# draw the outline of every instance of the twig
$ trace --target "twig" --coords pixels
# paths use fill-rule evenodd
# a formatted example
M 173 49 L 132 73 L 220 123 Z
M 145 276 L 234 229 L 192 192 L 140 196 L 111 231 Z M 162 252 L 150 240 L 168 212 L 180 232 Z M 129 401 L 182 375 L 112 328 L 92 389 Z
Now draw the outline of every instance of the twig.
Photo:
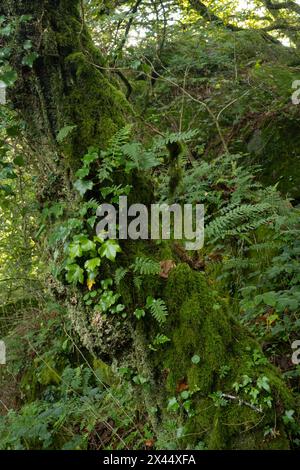
M 227 398 L 233 400 L 235 400 L 239 402 L 239 405 L 245 405 L 249 407 L 255 411 L 259 413 L 262 413 L 263 411 L 261 407 L 257 407 L 254 405 L 244 400 L 243 400 L 239 397 L 232 395 L 222 393 L 222 397 Z

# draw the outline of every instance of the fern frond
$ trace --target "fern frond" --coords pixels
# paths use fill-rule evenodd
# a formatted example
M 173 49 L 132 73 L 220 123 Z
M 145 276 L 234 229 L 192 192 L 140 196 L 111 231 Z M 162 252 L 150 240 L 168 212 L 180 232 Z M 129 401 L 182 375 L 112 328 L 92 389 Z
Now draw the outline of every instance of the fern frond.
M 271 205 L 267 203 L 261 203 L 255 205 L 247 204 L 243 204 L 230 210 L 226 213 L 216 218 L 207 225 L 205 234 L 208 239 L 218 240 L 219 239 L 223 239 L 228 235 L 234 235 L 249 231 L 254 230 L 259 226 L 268 222 L 270 215 Z
M 133 269 L 134 273 L 137 273 L 141 275 L 154 275 L 159 274 L 160 270 L 160 264 L 157 262 L 149 258 L 143 257 L 137 257 L 131 267 Z
M 142 277 L 140 276 L 134 276 L 133 281 L 135 288 L 139 291 L 141 289 L 142 283 Z
M 161 163 L 154 151 L 150 150 L 146 151 L 141 144 L 136 142 L 135 142 L 125 144 L 122 148 L 125 156 L 128 160 L 126 167 L 129 170 L 136 169 L 145 171 L 158 166 Z
M 132 125 L 127 125 L 119 130 L 111 139 L 109 143 L 108 148 L 105 153 L 110 156 L 114 158 L 115 157 L 122 157 L 123 151 L 122 152 L 122 147 L 128 142 L 131 134 L 132 129 Z
M 118 286 L 124 278 L 128 272 L 128 269 L 120 267 L 115 272 L 114 277 L 116 285 Z
M 165 303 L 162 299 L 155 299 L 151 297 L 147 297 L 147 306 L 149 309 L 152 315 L 155 319 L 160 325 L 164 323 L 168 314 L 167 309 L 167 307 Z

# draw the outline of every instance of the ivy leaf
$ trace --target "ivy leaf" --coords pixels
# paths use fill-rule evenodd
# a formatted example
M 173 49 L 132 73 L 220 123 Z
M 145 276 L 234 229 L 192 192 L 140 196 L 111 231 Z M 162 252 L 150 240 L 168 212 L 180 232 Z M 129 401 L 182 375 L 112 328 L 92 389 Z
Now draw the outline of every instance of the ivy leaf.
M 7 24 L 7 25 L 1 28 L 1 33 L 0 31 L 1 36 L 6 36 L 6 37 L 10 36 L 13 30 L 13 28 L 12 24 Z
M 174 398 L 169 399 L 167 407 L 168 412 L 169 411 L 173 411 L 173 412 L 177 411 L 180 407 L 180 406 L 176 398 L 177 397 L 172 397 Z
M 66 267 L 67 272 L 66 277 L 67 281 L 71 283 L 77 284 L 78 282 L 82 284 L 83 284 L 84 280 L 84 273 L 82 268 L 80 268 L 80 266 L 76 264 L 73 264 Z
M 90 251 L 92 251 L 96 249 L 96 244 L 92 241 L 87 239 L 87 240 L 81 243 L 81 247 L 83 252 Z
M 13 86 L 16 81 L 18 77 L 16 71 L 10 68 L 5 71 L 1 73 L 0 74 L 0 81 L 1 81 L 7 86 Z
M 11 164 L 7 164 L 0 172 L 0 178 L 1 180 L 8 179 L 14 179 L 17 177 L 15 173 Z
M 89 167 L 90 164 L 99 158 L 98 151 L 98 149 L 92 147 L 90 148 L 89 148 L 88 152 L 83 158 L 84 165 L 85 167 Z
M 0 60 L 2 61 L 4 59 L 8 59 L 11 53 L 11 48 L 9 47 L 2 47 L 0 51 Z
M 75 125 L 71 125 L 73 126 L 66 126 L 60 130 L 56 138 L 57 142 L 59 143 L 63 142 L 70 133 L 78 126 Z
M 32 15 L 26 14 L 25 15 L 21 15 L 19 19 L 19 20 L 21 23 L 25 23 L 31 20 L 32 19 Z
M 93 182 L 91 181 L 84 180 L 78 179 L 74 184 L 75 189 L 79 192 L 82 197 L 87 191 L 92 189 L 93 187 Z
M 265 376 L 261 376 L 263 377 L 259 377 L 257 381 L 257 385 L 260 389 L 264 389 L 265 391 L 270 392 L 270 390 L 269 379 Z
M 103 257 L 105 257 L 111 261 L 114 261 L 118 252 L 121 252 L 121 248 L 118 243 L 114 240 L 107 240 L 107 241 L 103 243 L 103 244 L 99 250 L 99 254 Z
M 96 268 L 100 266 L 101 260 L 101 259 L 97 257 L 86 261 L 84 265 L 87 271 L 91 271 L 92 272 L 96 270 Z
M 23 49 L 26 50 L 30 50 L 32 47 L 32 41 L 28 39 L 24 42 L 23 47 Z
M 35 61 L 38 57 L 38 54 L 36 52 L 32 52 L 30 53 L 24 57 L 22 61 L 22 65 L 28 66 L 28 67 L 32 68 Z
M 6 195 L 10 195 L 14 194 L 13 191 L 12 187 L 8 185 L 4 185 L 0 184 L 0 191 L 3 191 Z
M 146 315 L 144 310 L 140 308 L 139 308 L 135 310 L 134 313 L 134 314 L 137 319 L 141 319 L 142 318 Z
M 292 408 L 291 410 L 286 410 L 284 416 L 283 415 L 283 420 L 285 424 L 288 424 L 295 421 L 294 417 L 293 416 L 295 412 Z
M 77 174 L 75 174 L 77 178 L 82 179 L 89 175 L 90 170 L 89 169 L 88 167 L 84 167 L 80 169 L 75 173 Z
M 82 255 L 82 249 L 79 243 L 73 243 L 69 245 L 69 256 L 73 259 L 75 259 L 77 257 L 81 257 Z
M 93 228 L 95 224 L 96 220 L 96 216 L 93 216 L 89 218 L 88 217 L 87 222 L 91 228 Z

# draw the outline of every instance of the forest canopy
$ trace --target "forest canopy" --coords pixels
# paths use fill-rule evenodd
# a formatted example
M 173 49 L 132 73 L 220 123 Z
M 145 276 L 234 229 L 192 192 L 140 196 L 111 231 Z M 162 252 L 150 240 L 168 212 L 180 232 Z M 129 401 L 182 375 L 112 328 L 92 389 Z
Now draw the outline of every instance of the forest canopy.
M 2 0 L 0 9 L 0 450 L 294 450 L 300 447 L 300 223 L 300 1 L 258 0 Z M 204 222 L 204 243 L 200 246 L 189 243 L 196 232 L 194 221 Z M 156 226 L 146 218 L 158 207 L 168 208 Z M 112 213 L 107 232 L 99 222 L 106 209 Z M 169 231 L 159 236 L 169 218 Z M 121 202 L 129 205 L 125 215 Z

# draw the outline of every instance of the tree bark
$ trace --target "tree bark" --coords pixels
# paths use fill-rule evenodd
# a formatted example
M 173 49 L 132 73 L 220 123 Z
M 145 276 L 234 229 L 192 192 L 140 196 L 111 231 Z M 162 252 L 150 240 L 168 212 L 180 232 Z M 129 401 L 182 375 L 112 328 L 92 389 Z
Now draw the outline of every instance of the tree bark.
M 211 290 L 205 274 L 194 271 L 180 262 L 170 246 L 169 254 L 178 264 L 167 280 L 159 278 L 150 287 L 145 280 L 143 287 L 143 296 L 154 295 L 164 297 L 169 309 L 169 319 L 163 331 L 172 340 L 159 351 L 150 352 L 148 346 L 158 331 L 151 318 L 138 322 L 130 319 L 131 353 L 134 365 L 139 373 L 147 376 L 148 386 L 141 392 L 146 410 L 158 406 L 159 412 L 152 417 L 152 423 L 162 446 L 177 446 L 181 448 L 191 448 L 201 441 L 210 448 L 250 448 L 289 447 L 279 418 L 279 434 L 271 443 L 263 441 L 263 429 L 273 424 L 274 413 L 278 404 L 291 407 L 291 397 L 274 368 L 262 364 L 258 367 L 251 365 L 253 350 L 258 347 L 249 334 L 232 319 L 224 303 L 219 301 Z M 77 168 L 88 147 L 92 145 L 103 147 L 116 130 L 123 126 L 130 110 L 124 97 L 102 70 L 105 61 L 94 47 L 80 13 L 79 0 L 4 0 L 0 7 L 0 13 L 12 18 L 31 13 L 32 19 L 17 28 L 14 39 L 14 47 L 11 63 L 18 73 L 18 80 L 10 95 L 13 105 L 20 113 L 26 124 L 26 136 L 39 159 L 41 168 L 46 160 L 61 174 L 61 193 L 67 193 L 65 175 L 68 168 Z M 229 397 L 233 381 L 242 381 L 243 374 L 259 374 L 268 377 L 272 388 L 273 405 L 262 414 L 244 405 L 245 400 L 234 400 L 223 407 L 214 402 L 210 395 L 223 389 Z M 30 38 L 38 55 L 32 69 L 22 63 L 24 41 Z M 135 294 L 127 284 L 120 287 L 129 310 L 133 311 L 135 304 Z M 166 260 L 166 254 L 144 243 L 138 248 L 159 260 Z M 57 133 L 66 126 L 77 126 L 61 146 L 57 141 Z M 83 290 L 78 289 L 75 293 L 69 289 L 76 297 L 74 310 L 78 317 Z M 57 189 L 44 193 L 44 201 L 51 202 L 58 197 Z M 175 413 L 166 404 L 175 397 L 181 408 L 179 413 Z M 123 260 L 135 254 L 135 247 L 131 242 L 124 250 Z M 190 391 L 191 413 L 187 408 L 186 399 L 181 396 L 182 391 Z M 229 366 L 227 377 L 220 377 L 220 367 Z M 172 424 L 174 430 L 167 435 L 167 423 Z M 178 429 L 184 429 L 182 437 L 178 433 Z M 199 362 L 192 358 L 199 355 Z M 112 331 L 116 336 L 119 331 Z

